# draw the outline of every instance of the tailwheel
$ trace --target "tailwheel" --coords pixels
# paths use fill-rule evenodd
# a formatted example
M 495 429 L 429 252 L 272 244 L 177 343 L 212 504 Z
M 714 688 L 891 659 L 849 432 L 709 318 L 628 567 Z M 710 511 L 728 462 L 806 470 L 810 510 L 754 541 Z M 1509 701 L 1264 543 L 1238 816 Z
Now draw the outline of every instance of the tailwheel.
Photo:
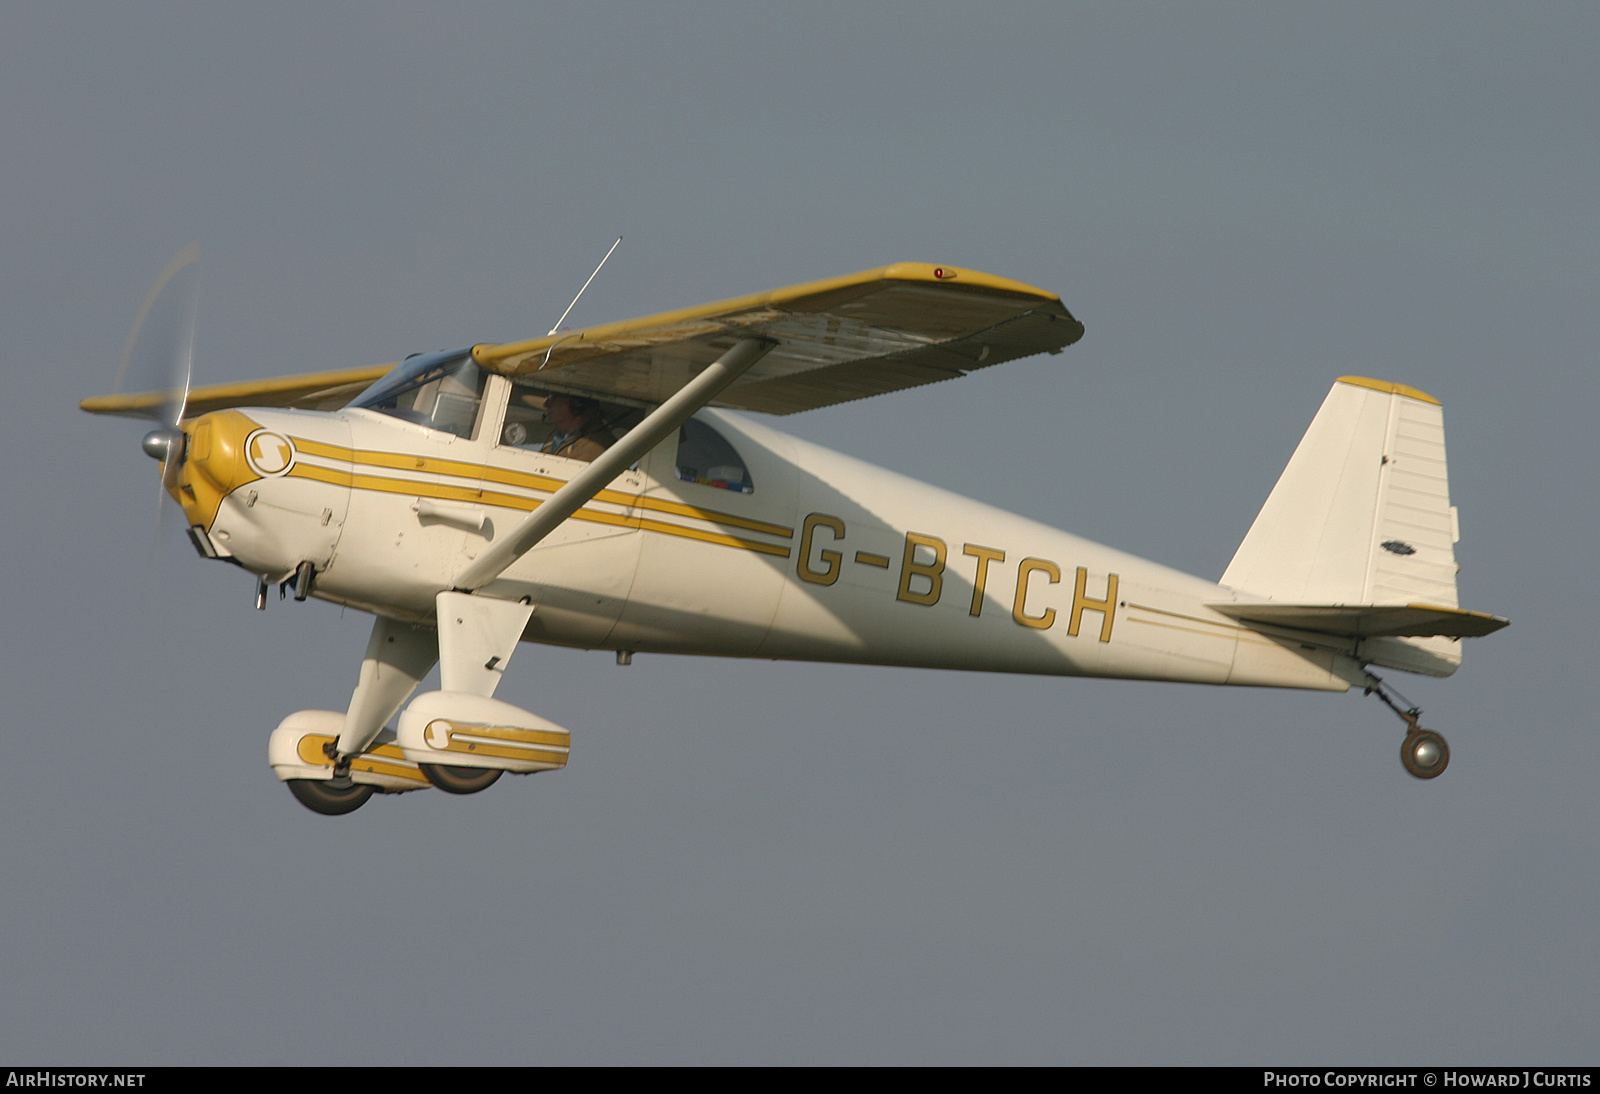
M 499 769 L 441 765 L 419 763 L 418 767 L 433 786 L 448 793 L 463 795 L 473 794 L 483 791 L 495 783 L 503 772 Z
M 1436 732 L 1419 728 L 1407 733 L 1400 751 L 1401 761 L 1407 772 L 1418 779 L 1432 779 L 1443 773 L 1448 765 L 1450 757 L 1449 747 L 1444 737 Z
M 342 787 L 335 787 L 329 780 L 287 779 L 287 784 L 294 797 L 303 805 L 312 811 L 323 815 L 334 816 L 347 814 L 361 807 L 375 793 L 375 787 L 363 784 L 352 784 Z
M 1403 767 L 1413 777 L 1424 780 L 1436 778 L 1446 770 L 1450 759 L 1450 751 L 1444 736 L 1432 730 L 1424 729 L 1420 724 L 1421 708 L 1411 704 L 1396 693 L 1377 677 L 1369 673 L 1366 694 L 1375 694 L 1406 724 L 1406 733 L 1401 747 L 1400 756 Z

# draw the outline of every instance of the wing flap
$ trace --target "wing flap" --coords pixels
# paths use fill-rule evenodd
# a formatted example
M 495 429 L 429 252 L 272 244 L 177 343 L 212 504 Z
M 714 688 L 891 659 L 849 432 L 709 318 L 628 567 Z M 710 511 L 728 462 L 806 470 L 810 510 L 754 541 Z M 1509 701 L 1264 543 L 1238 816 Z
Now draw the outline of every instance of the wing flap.
M 1052 293 L 971 270 L 905 263 L 847 276 L 520 343 L 475 347 L 475 358 L 488 369 L 510 375 L 537 374 L 554 389 L 645 403 L 661 402 L 740 339 L 760 336 L 780 343 L 712 405 L 787 414 L 952 378 L 975 369 L 1042 352 L 1056 352 L 1079 339 L 1084 329 Z
M 1510 620 L 1490 614 L 1428 604 L 1388 605 L 1307 605 L 1229 602 L 1208 605 L 1215 610 L 1237 620 L 1346 637 L 1482 637 L 1507 626 Z

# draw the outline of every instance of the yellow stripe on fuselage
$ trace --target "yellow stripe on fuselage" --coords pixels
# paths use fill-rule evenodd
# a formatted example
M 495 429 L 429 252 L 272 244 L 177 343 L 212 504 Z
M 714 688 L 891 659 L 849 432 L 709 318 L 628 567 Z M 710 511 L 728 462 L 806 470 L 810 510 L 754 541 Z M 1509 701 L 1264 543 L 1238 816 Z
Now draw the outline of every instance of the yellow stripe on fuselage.
M 356 450 L 295 437 L 292 442 L 305 454 L 364 465 L 452 476 L 552 492 L 564 485 L 567 480 L 488 465 L 400 453 Z M 793 538 L 793 528 L 672 501 L 606 489 L 596 494 L 595 500 L 689 517 L 784 538 Z
M 554 493 L 566 482 L 552 477 L 460 461 L 397 453 L 360 451 L 294 437 L 293 442 L 301 454 L 379 468 L 448 476 Z M 544 500 L 471 486 L 422 481 L 409 478 L 354 473 L 297 461 L 287 475 L 363 490 L 472 503 L 526 511 L 536 509 Z M 617 514 L 586 507 L 573 514 L 574 519 L 670 535 L 787 558 L 791 548 L 643 517 Z M 794 529 L 690 505 L 611 490 L 601 490 L 593 501 L 681 516 L 791 539 Z

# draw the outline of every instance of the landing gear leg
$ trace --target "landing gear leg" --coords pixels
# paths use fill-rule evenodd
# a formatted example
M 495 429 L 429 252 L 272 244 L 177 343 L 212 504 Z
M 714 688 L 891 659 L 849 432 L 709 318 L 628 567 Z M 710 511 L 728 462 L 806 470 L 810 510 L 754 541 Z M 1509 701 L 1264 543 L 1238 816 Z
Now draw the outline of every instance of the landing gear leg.
M 1413 705 L 1403 708 L 1396 700 L 1398 693 L 1391 697 L 1390 691 L 1381 679 L 1369 673 L 1366 694 L 1376 694 L 1406 725 L 1406 732 L 1400 751 L 1401 762 L 1407 772 L 1417 779 L 1432 779 L 1442 774 L 1449 764 L 1450 750 L 1445 738 L 1437 732 L 1420 727 L 1421 709 Z
M 410 625 L 379 616 L 375 621 L 366 654 L 344 723 L 331 757 L 337 764 L 361 753 L 370 747 L 385 723 L 398 711 L 438 660 L 438 645 L 433 629 L 413 629 Z

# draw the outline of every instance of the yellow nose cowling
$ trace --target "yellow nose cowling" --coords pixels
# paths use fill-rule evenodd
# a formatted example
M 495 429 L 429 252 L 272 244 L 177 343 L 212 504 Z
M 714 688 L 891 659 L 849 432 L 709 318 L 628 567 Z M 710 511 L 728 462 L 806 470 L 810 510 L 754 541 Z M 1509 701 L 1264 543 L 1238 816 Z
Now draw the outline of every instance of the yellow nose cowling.
M 244 456 L 247 437 L 261 427 L 242 413 L 231 409 L 206 414 L 185 424 L 186 444 L 183 461 L 169 491 L 182 508 L 189 526 L 199 525 L 209 531 L 224 497 L 237 488 L 260 478 Z

